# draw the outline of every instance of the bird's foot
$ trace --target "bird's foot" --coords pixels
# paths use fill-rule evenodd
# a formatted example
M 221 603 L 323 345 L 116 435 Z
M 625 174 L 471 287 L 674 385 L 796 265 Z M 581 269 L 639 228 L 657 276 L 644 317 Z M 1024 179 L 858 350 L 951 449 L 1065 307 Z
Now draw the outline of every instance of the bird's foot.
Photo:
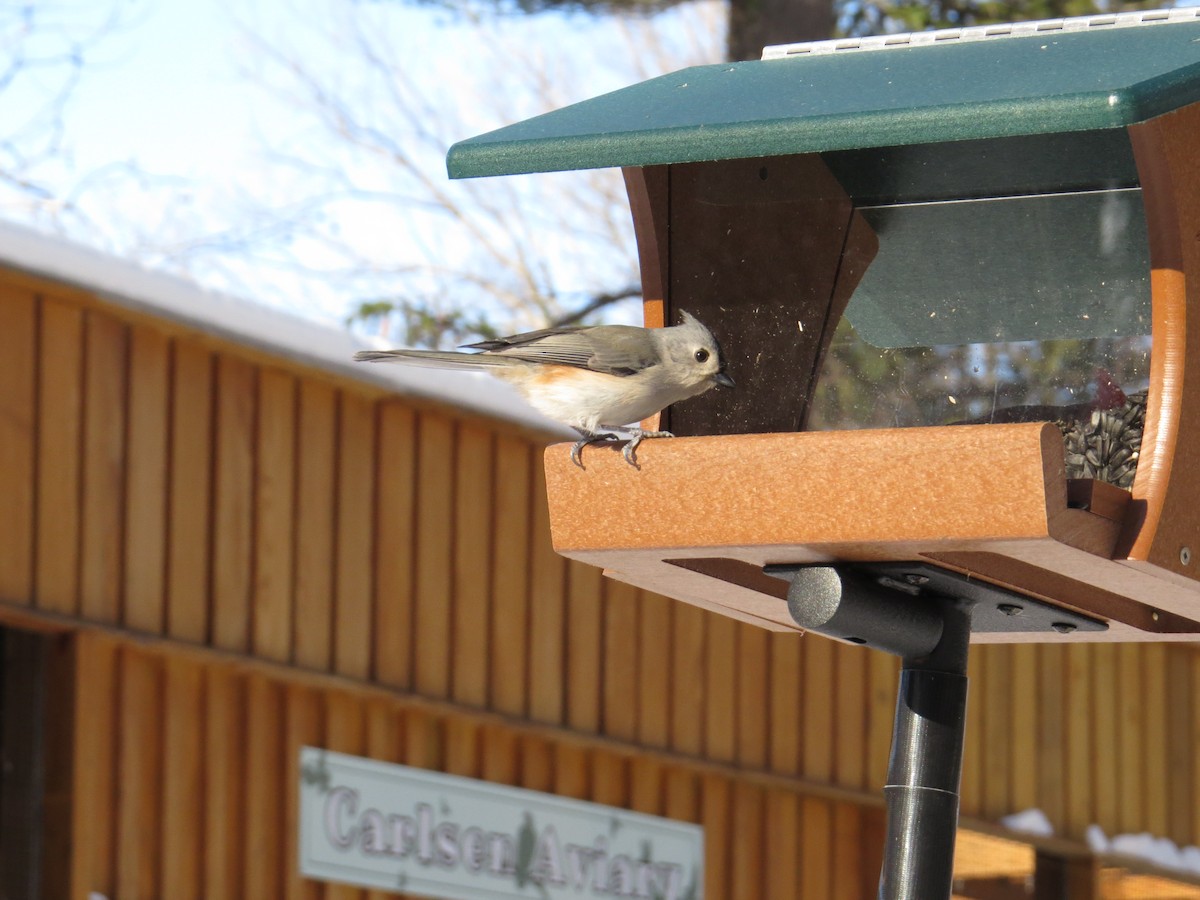
M 574 444 L 570 452 L 570 460 L 582 469 L 584 466 L 580 455 L 583 448 L 589 444 L 616 440 L 618 436 L 612 433 L 600 433 L 596 434 L 576 429 L 580 431 L 581 439 Z
M 623 449 L 622 454 L 627 463 L 636 468 L 640 468 L 636 460 L 636 450 L 642 441 L 649 438 L 672 438 L 673 434 L 667 431 L 648 431 L 640 429 L 630 429 L 632 437 Z

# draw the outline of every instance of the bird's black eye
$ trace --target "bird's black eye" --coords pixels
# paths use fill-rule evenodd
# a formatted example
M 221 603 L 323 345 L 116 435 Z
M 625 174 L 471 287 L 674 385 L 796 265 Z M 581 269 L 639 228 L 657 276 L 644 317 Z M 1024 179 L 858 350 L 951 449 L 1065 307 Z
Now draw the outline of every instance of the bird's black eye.
M 695 351 L 694 357 L 697 362 L 702 363 L 706 362 L 709 358 L 709 351 L 703 348 Z

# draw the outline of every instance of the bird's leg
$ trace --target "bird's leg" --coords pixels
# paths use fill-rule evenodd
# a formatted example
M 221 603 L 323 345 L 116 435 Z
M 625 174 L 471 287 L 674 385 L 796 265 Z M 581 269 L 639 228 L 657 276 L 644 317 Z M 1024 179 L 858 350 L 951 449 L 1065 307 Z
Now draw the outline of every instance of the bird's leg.
M 622 454 L 627 463 L 638 468 L 636 460 L 636 449 L 645 438 L 672 438 L 673 434 L 667 431 L 650 431 L 637 428 L 627 429 L 631 435 L 631 439 L 623 449 Z
M 610 433 L 594 433 L 582 428 L 575 427 L 575 430 L 581 435 L 581 439 L 574 444 L 570 452 L 570 457 L 571 461 L 581 468 L 584 468 L 580 455 L 583 447 L 591 443 L 602 442 L 616 439 L 617 435 Z

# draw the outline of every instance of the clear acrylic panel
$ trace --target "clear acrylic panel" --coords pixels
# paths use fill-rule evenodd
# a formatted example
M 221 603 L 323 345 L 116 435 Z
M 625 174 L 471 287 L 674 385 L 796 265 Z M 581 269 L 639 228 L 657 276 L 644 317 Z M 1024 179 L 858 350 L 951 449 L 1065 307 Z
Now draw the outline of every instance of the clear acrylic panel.
M 1148 244 L 1140 189 L 1124 189 L 1026 197 L 897 205 L 862 210 L 880 237 L 880 252 L 862 280 L 831 340 L 810 408 L 807 429 L 818 430 L 1036 421 L 1057 422 L 1065 435 L 1069 476 L 1098 478 L 1127 487 L 1132 483 L 1140 441 L 1149 373 L 1151 324 Z

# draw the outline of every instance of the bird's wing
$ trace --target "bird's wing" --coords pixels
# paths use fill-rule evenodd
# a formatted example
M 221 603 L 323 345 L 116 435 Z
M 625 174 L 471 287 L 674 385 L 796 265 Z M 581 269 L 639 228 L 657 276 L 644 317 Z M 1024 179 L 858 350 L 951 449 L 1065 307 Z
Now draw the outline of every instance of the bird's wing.
M 640 372 L 659 361 L 655 342 L 646 330 L 632 326 L 612 325 L 581 328 L 546 329 L 465 346 L 484 351 L 484 355 L 496 355 L 530 362 L 569 365 L 614 375 L 625 376 Z
M 357 362 L 405 362 L 431 368 L 468 369 L 483 366 L 498 367 L 518 365 L 517 361 L 493 354 L 480 354 L 400 349 L 379 351 L 368 350 L 356 352 L 354 358 Z

